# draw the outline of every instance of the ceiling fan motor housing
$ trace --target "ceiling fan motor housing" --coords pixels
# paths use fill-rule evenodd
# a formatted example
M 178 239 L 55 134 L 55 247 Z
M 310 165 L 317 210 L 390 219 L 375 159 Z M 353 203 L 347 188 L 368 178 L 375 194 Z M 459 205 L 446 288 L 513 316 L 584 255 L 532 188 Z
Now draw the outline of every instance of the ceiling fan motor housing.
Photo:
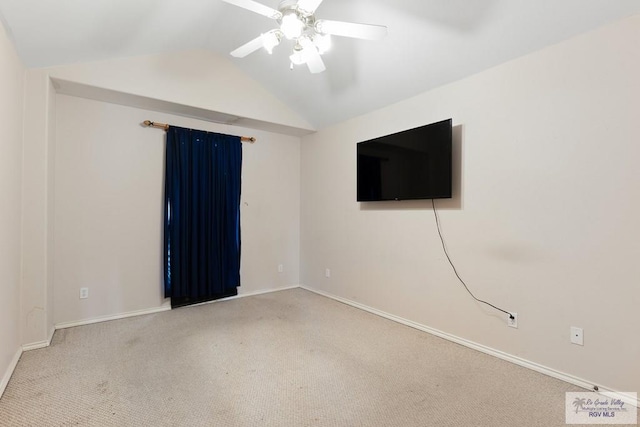
M 313 12 L 310 12 L 299 9 L 297 0 L 283 0 L 279 3 L 278 10 L 284 15 L 285 12 L 293 10 L 301 17 L 307 17 L 313 15 Z
M 284 35 L 289 39 L 296 40 L 304 34 L 310 38 L 313 39 L 317 31 L 316 26 L 316 20 L 313 12 L 309 12 L 299 9 L 297 0 L 284 0 L 279 3 L 278 9 L 280 16 L 277 20 Z

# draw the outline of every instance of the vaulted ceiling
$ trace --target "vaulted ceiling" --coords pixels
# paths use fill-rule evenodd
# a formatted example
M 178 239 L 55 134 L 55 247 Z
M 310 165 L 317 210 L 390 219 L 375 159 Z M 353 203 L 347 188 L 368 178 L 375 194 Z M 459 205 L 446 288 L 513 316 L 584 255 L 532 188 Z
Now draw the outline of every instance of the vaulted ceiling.
M 262 49 L 242 59 L 230 58 L 229 52 L 260 34 L 276 27 L 275 21 L 218 0 L 0 0 L 0 17 L 25 64 L 30 67 L 42 67 L 198 48 L 209 50 L 226 57 L 309 122 L 319 129 L 410 97 L 416 94 L 465 77 L 624 17 L 640 13 L 640 0 L 324 0 L 315 14 L 320 18 L 387 25 L 389 34 L 381 41 L 364 41 L 334 36 L 332 49 L 323 56 L 328 70 L 319 74 L 310 74 L 305 66 L 289 70 L 290 46 L 281 45 L 270 55 Z M 277 9 L 279 0 L 261 0 L 263 4 Z

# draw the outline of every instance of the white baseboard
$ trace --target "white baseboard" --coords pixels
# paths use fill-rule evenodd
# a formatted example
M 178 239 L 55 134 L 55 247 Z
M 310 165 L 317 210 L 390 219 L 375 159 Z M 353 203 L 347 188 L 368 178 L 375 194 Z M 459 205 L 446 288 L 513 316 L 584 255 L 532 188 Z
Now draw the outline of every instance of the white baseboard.
M 7 386 L 12 375 L 23 352 L 22 348 L 18 348 L 6 371 L 0 381 L 0 398 L 1 398 Z
M 53 336 L 56 330 L 55 325 L 52 325 L 49 332 L 48 337 L 48 344 L 50 345 L 51 341 L 52 343 Z
M 464 346 L 498 358 L 580 387 L 589 390 L 594 390 L 594 382 L 579 378 L 507 353 L 450 334 L 385 312 L 338 296 L 304 286 L 300 285 L 301 288 L 351 306 L 410 327 L 417 329 Z M 598 386 L 599 392 L 606 392 L 612 397 L 620 399 L 625 402 L 636 407 L 640 407 L 640 400 L 628 394 L 607 388 L 602 386 Z
M 301 287 L 300 285 L 290 285 L 288 286 L 282 287 L 263 290 L 255 291 L 254 292 L 242 293 L 236 296 L 232 297 L 229 299 L 244 297 L 260 295 L 289 290 L 293 289 L 297 289 Z
M 190 305 L 185 307 L 191 307 L 210 304 L 226 301 L 242 298 L 266 294 L 288 290 L 293 289 L 297 289 L 301 287 L 300 285 L 291 285 L 285 287 L 262 290 L 245 293 L 241 293 L 237 295 L 210 301 L 206 301 L 201 303 L 195 304 Z
M 102 316 L 83 320 L 67 322 L 62 322 L 55 325 L 55 330 L 87 325 L 91 324 L 120 319 L 162 312 L 171 310 L 171 305 L 163 305 L 163 306 L 147 309 L 139 310 L 112 315 Z M 239 295 L 201 303 L 188 306 L 189 307 L 197 306 L 246 297 L 253 296 L 275 292 L 292 289 L 299 288 L 299 285 L 292 285 L 286 287 L 262 290 Z M 41 347 L 33 347 L 36 348 L 43 348 Z
M 22 346 L 22 351 L 29 351 L 48 347 L 49 346 L 51 341 L 49 340 L 47 341 L 43 341 L 31 343 Z
M 163 305 L 163 306 L 146 309 L 132 311 L 113 315 L 101 316 L 93 318 L 76 321 L 66 322 L 62 322 L 55 325 L 56 330 L 99 323 L 109 321 L 144 315 L 157 313 L 171 310 L 171 307 L 167 305 Z
M 46 341 L 42 341 L 28 344 L 22 346 L 22 352 L 27 351 L 39 349 L 48 347 L 51 343 L 54 334 L 56 329 L 53 325 L 50 330 Z

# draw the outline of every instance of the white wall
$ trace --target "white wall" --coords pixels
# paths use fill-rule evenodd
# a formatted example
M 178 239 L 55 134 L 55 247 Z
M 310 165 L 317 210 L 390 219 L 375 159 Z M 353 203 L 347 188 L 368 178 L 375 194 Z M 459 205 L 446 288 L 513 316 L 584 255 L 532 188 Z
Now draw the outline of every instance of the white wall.
M 255 81 L 240 70 L 227 58 L 206 50 L 187 51 L 102 61 L 48 68 L 51 78 L 70 81 L 84 85 L 171 102 L 181 105 L 233 115 L 240 117 L 305 129 L 312 129 L 310 124 Z
M 47 175 L 46 216 L 47 231 L 46 236 L 46 275 L 47 279 L 45 289 L 46 312 L 45 325 L 48 341 L 52 338 L 55 330 L 54 321 L 54 283 L 53 279 L 54 269 L 54 249 L 55 242 L 54 238 L 55 208 L 55 164 L 56 142 L 56 96 L 55 89 L 52 84 L 47 84 L 47 140 L 46 171 Z
M 168 302 L 162 296 L 162 213 L 164 166 L 164 131 L 139 126 L 144 119 L 230 134 L 257 136 L 257 143 L 243 145 L 242 208 L 242 254 L 240 294 L 291 286 L 299 283 L 300 138 L 215 124 L 161 113 L 57 94 L 57 127 L 55 169 L 54 305 L 55 323 L 71 322 L 160 307 Z M 79 300 L 80 287 L 89 287 L 90 298 Z M 277 264 L 284 264 L 285 272 L 277 273 Z
M 468 78 L 302 138 L 302 251 L 301 280 L 304 285 L 381 310 L 618 391 L 640 391 L 640 341 L 636 337 L 640 318 L 640 262 L 640 181 L 638 173 L 640 122 L 640 58 L 638 54 L 640 16 L 635 16 Z M 459 192 L 452 201 L 438 201 L 444 236 L 457 268 L 477 296 L 519 314 L 519 330 L 506 327 L 505 316 L 473 301 L 455 278 L 442 253 L 430 201 L 356 204 L 356 142 L 452 117 L 462 151 L 457 161 Z M 572 325 L 584 327 L 585 346 L 569 344 L 569 329 Z M 330 279 L 324 277 L 325 267 L 333 271 Z
M 163 105 L 163 111 L 202 118 L 211 116 L 207 112 L 230 114 L 241 118 L 231 130 L 242 129 L 239 123 L 250 123 L 269 131 L 279 129 L 298 135 L 309 131 L 310 125 L 297 114 L 231 64 L 229 60 L 206 51 L 185 52 L 114 60 L 27 71 L 24 102 L 24 145 L 23 222 L 23 256 L 20 321 L 22 333 L 22 344 L 29 348 L 46 346 L 52 335 L 54 319 L 75 318 L 76 311 L 67 316 L 62 313 L 55 314 L 53 300 L 58 291 L 53 288 L 56 265 L 55 254 L 55 228 L 57 189 L 54 172 L 57 148 L 55 91 L 56 86 L 85 93 L 88 98 L 106 96 L 117 104 L 132 101 L 142 105 Z M 270 254 L 251 264 L 271 262 L 273 256 L 284 257 L 280 253 Z M 115 305 L 106 310 L 91 310 L 91 316 L 110 311 Z M 297 277 L 297 261 L 296 268 L 287 271 Z M 253 276 L 253 269 L 246 274 Z M 155 117 L 166 117 L 156 113 Z M 300 208 L 296 208 L 296 219 Z
M 51 245 L 52 232 L 51 227 L 52 194 L 51 169 L 55 146 L 55 142 L 50 137 L 53 131 L 55 113 L 51 98 L 53 94 L 48 74 L 42 70 L 31 69 L 26 72 L 24 96 L 23 170 L 22 203 L 22 272 L 21 295 L 21 330 L 22 344 L 31 349 L 47 345 L 53 333 L 52 314 L 52 307 L 48 304 L 52 283 L 48 274 L 50 269 L 50 254 L 48 249 Z
M 2 134 L 0 138 L 0 345 L 0 396 L 8 381 L 12 366 L 20 352 L 20 333 L 19 320 L 20 316 L 21 240 L 22 143 L 24 68 L 0 22 L 0 127 Z

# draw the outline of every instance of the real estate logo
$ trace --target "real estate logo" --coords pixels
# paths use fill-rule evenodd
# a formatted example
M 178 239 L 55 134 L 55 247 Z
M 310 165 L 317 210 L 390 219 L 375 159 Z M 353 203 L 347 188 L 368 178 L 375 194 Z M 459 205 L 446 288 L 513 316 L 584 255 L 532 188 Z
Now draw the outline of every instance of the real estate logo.
M 637 425 L 637 408 L 629 403 L 630 401 L 637 402 L 637 393 L 622 393 L 622 394 L 602 392 L 567 392 L 565 398 L 566 420 L 566 424 L 625 424 Z M 624 400 L 619 397 L 624 394 Z

